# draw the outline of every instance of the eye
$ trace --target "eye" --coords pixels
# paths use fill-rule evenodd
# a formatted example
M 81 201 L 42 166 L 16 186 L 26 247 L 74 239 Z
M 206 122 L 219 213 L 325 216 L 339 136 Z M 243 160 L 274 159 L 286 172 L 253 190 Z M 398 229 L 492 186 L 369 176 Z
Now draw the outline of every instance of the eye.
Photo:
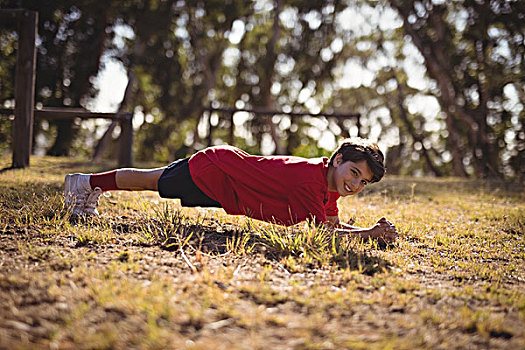
M 364 180 L 360 181 L 364 184 L 363 185 L 367 186 L 365 185 L 367 185 L 367 181 Z
M 352 169 L 352 172 L 354 176 L 357 176 L 358 175 L 356 171 Z

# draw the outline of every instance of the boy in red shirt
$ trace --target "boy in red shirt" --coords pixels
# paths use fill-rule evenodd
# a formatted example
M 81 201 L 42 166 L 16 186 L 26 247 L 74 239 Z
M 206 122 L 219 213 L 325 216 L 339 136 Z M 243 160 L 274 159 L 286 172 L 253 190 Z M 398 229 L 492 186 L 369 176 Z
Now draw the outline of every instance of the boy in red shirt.
M 252 218 L 287 226 L 307 220 L 317 224 L 325 224 L 364 238 L 381 238 L 387 241 L 394 241 L 397 237 L 396 227 L 383 217 L 371 228 L 360 228 L 341 223 L 338 216 L 337 199 L 341 196 L 356 195 L 368 184 L 379 181 L 384 175 L 384 157 L 376 144 L 362 139 L 345 139 L 329 159 L 325 157 L 311 159 L 289 156 L 254 156 L 232 146 L 218 146 L 207 148 L 188 158 L 178 160 L 166 167 L 151 169 L 120 169 L 98 174 L 68 174 L 65 179 L 65 203 L 74 215 L 98 215 L 96 208 L 101 192 L 112 190 L 157 190 L 162 198 L 179 198 L 183 206 L 219 207 L 233 215 L 245 215 Z

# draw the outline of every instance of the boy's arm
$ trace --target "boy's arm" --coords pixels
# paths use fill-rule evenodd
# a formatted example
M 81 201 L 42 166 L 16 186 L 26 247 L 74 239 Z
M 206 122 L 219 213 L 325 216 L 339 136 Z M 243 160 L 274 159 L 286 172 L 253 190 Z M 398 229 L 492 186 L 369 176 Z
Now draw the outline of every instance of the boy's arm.
M 328 225 L 333 228 L 337 228 L 354 229 L 359 227 L 352 226 L 353 222 L 355 221 L 351 219 L 348 223 L 342 222 L 340 221 L 339 216 L 335 215 L 336 216 L 331 216 L 327 215 L 326 217 Z
M 330 226 L 334 228 L 336 232 L 341 233 L 350 234 L 354 236 L 359 237 L 366 239 L 370 238 L 375 239 L 382 239 L 388 242 L 392 242 L 396 240 L 398 236 L 397 230 L 394 224 L 387 220 L 386 218 L 382 217 L 376 224 L 369 228 L 363 228 L 354 226 L 340 221 L 338 216 L 327 216 L 327 222 Z

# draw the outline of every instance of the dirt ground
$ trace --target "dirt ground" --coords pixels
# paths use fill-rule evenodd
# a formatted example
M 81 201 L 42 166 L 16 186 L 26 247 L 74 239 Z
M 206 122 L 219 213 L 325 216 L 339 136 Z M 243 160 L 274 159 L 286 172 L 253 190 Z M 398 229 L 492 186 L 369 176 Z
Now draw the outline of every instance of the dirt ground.
M 459 281 L 451 276 L 420 267 L 403 275 L 403 285 L 393 287 L 376 276 L 323 267 L 305 267 L 302 271 L 291 273 L 276 259 L 266 256 L 263 250 L 244 257 L 226 255 L 215 257 L 189 251 L 186 256 L 197 271 L 192 270 L 178 251 L 171 251 L 158 244 L 149 245 L 134 241 L 133 236 L 122 234 L 109 242 L 80 244 L 74 236 L 47 239 L 37 232 L 9 226 L 0 233 L 0 300 L 1 304 L 0 343 L 1 348 L 84 348 L 79 332 L 89 335 L 85 348 L 244 348 L 284 349 L 299 348 L 333 349 L 346 348 L 427 348 L 514 349 L 523 348 L 523 312 L 491 300 L 477 299 L 475 291 L 490 288 L 490 284 L 482 281 Z M 135 286 L 148 286 L 153 282 L 169 284 L 173 289 L 166 293 L 173 296 L 166 307 L 196 296 L 195 301 L 206 304 L 194 307 L 203 313 L 194 317 L 182 314 L 154 320 L 158 327 L 168 331 L 158 343 L 153 339 L 133 339 L 136 335 L 143 333 L 151 315 L 128 309 L 117 302 L 100 303 L 89 291 L 100 277 L 86 272 L 104 270 L 116 263 L 117 278 Z M 477 309 L 489 310 L 491 319 L 501 320 L 499 328 L 479 327 L 479 316 L 469 315 Z M 499 285 L 502 289 L 523 291 L 523 281 L 508 281 Z M 214 304 L 224 298 L 232 300 L 227 312 Z M 465 319 L 447 319 L 447 315 L 455 313 L 465 307 Z M 87 310 L 83 316 L 70 318 L 83 305 Z M 136 268 L 117 268 L 131 261 L 137 264 Z M 473 295 L 464 296 L 465 284 Z M 122 302 L 131 297 L 124 293 Z M 210 292 L 209 300 L 201 295 Z M 395 272 L 395 267 L 389 265 L 388 270 Z M 122 333 L 112 335 L 111 330 Z

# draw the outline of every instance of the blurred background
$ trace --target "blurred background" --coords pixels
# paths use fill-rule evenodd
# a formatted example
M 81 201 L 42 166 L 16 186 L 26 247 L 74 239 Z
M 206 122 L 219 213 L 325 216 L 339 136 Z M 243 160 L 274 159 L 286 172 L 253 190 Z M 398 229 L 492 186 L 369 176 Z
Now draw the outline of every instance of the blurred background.
M 377 141 L 386 153 L 388 174 L 523 179 L 525 171 L 525 1 L 483 0 L 366 1 L 340 0 L 327 1 L 311 0 L 125 0 L 121 1 L 79 0 L 72 1 L 20 0 L 0 0 L 0 9 L 23 8 L 39 12 L 35 107 L 82 107 L 91 111 L 114 112 L 120 109 L 133 112 L 133 158 L 138 161 L 154 160 L 164 162 L 188 155 L 211 144 L 231 143 L 254 154 L 291 154 L 308 157 L 329 155 L 340 138 L 359 135 Z M 91 157 L 105 134 L 111 139 L 101 156 L 111 158 L 120 132 L 118 125 L 106 120 L 49 120 L 35 119 L 33 153 L 57 156 Z M 0 107 L 13 109 L 17 32 L 0 25 Z M 360 119 L 317 116 L 262 115 L 241 111 L 233 114 L 210 110 L 214 108 L 262 109 L 288 112 L 360 114 Z M 0 117 L 0 151 L 2 157 L 8 157 L 12 146 L 12 120 Z

